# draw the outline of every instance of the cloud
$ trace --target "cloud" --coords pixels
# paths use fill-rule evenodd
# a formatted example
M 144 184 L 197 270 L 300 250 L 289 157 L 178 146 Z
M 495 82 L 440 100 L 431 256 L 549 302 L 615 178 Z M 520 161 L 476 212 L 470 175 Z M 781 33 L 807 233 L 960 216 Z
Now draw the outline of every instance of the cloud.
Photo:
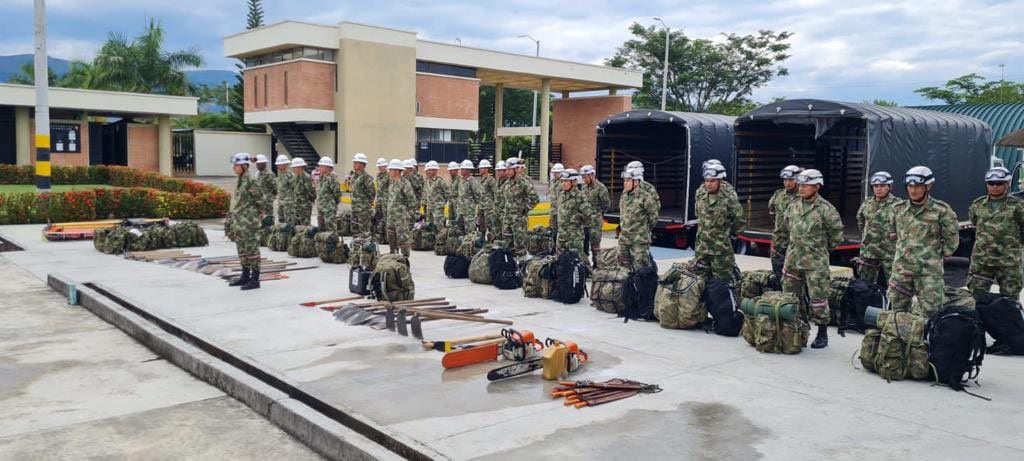
M 52 38 L 47 41 L 47 54 L 52 57 L 55 57 L 67 60 L 84 60 L 88 61 L 93 59 L 101 43 L 96 41 L 60 38 Z M 30 41 L 0 41 L 0 55 L 30 54 L 34 53 L 34 44 Z

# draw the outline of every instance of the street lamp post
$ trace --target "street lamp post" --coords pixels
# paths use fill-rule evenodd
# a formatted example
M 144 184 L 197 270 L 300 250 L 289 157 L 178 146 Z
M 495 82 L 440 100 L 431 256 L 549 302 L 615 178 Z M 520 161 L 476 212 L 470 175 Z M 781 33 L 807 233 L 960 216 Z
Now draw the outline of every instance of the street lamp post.
M 35 180 L 37 191 L 48 191 L 51 187 L 50 147 L 50 131 L 48 97 L 48 71 L 46 35 L 45 0 L 34 0 L 34 62 L 36 151 Z
M 665 22 L 659 17 L 656 17 L 652 19 L 659 21 L 665 29 L 666 33 L 666 37 L 665 52 L 663 73 L 662 80 L 661 105 L 661 110 L 665 112 L 666 106 L 667 86 L 669 59 L 670 35 L 671 31 Z

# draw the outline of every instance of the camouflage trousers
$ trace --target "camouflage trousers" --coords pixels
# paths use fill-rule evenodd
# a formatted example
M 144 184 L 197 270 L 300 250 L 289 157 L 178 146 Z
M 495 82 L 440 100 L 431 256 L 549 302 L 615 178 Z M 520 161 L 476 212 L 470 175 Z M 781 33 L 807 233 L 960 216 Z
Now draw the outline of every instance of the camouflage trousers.
M 255 233 L 248 233 L 241 235 L 235 235 L 235 240 L 236 248 L 239 258 L 242 267 L 252 270 L 259 271 L 260 267 L 260 257 L 259 244 Z
M 337 207 L 325 206 L 317 210 L 318 214 L 317 225 L 320 231 L 335 231 L 335 219 L 337 215 Z
M 522 215 L 507 214 L 501 218 L 501 230 L 502 238 L 508 242 L 511 242 L 511 245 L 517 255 L 525 255 L 528 230 L 528 216 Z
M 694 259 L 704 265 L 710 268 L 710 272 L 712 277 L 725 280 L 733 280 L 733 269 L 735 265 L 735 255 L 731 253 L 726 254 L 715 255 L 707 254 L 697 254 Z
M 428 224 L 432 224 L 439 229 L 446 226 L 446 219 L 443 207 L 432 207 L 426 209 L 426 220 Z
M 652 264 L 650 253 L 650 243 L 626 243 L 620 240 L 618 244 L 619 257 L 628 256 L 631 262 L 633 268 L 639 268 L 649 266 Z
M 599 217 L 585 231 L 587 238 L 587 243 L 589 247 L 593 263 L 596 265 L 599 256 L 602 234 L 603 219 Z
M 772 271 L 777 277 L 781 278 L 784 265 L 785 261 L 785 255 L 782 253 L 776 250 L 774 246 L 770 249 L 770 259 Z
M 388 224 L 387 231 L 387 237 L 390 253 L 395 254 L 400 253 L 405 256 L 410 256 L 412 242 L 411 233 L 411 226 L 407 220 L 392 219 Z
M 564 232 L 559 235 L 556 244 L 556 248 L 559 254 L 569 251 L 573 252 L 583 261 L 587 254 L 584 249 L 584 241 L 583 234 L 573 235 L 569 232 Z
M 312 204 L 306 205 L 296 206 L 292 208 L 293 216 L 292 215 L 293 220 L 292 224 L 296 226 L 308 226 L 311 224 L 312 210 Z
M 481 235 L 485 235 L 488 243 L 501 238 L 501 227 L 500 220 L 495 210 L 491 209 L 481 209 L 477 221 L 478 226 L 477 228 Z
M 352 235 L 357 235 L 369 233 L 372 231 L 371 224 L 373 216 L 373 212 L 368 203 L 352 203 L 351 226 Z
M 293 204 L 288 203 L 285 201 L 278 200 L 277 207 L 277 223 L 291 223 L 291 217 L 289 211 L 293 208 Z
M 783 269 L 782 287 L 784 292 L 796 295 L 800 302 L 801 311 L 807 314 L 811 322 L 817 325 L 828 325 L 830 318 L 830 313 L 828 301 L 828 297 L 830 290 L 830 272 L 827 267 L 822 269 L 809 270 L 795 269 Z M 807 304 L 809 299 L 809 307 Z
M 893 310 L 907 312 L 911 311 L 912 299 L 916 294 L 921 312 L 913 312 L 929 317 L 941 310 L 944 303 L 944 295 L 945 283 L 942 275 L 928 275 L 892 274 L 889 279 L 887 295 Z
M 998 283 L 1000 295 L 1001 294 L 1017 299 L 1022 288 L 1022 272 L 1021 267 L 1017 266 L 1002 267 L 977 264 L 973 260 L 969 267 L 967 286 L 974 296 L 982 294 L 989 293 L 993 283 Z
M 891 273 L 892 265 L 892 259 L 884 259 L 858 258 L 856 265 L 856 274 L 857 278 L 875 284 L 882 286 L 886 286 L 889 277 Z

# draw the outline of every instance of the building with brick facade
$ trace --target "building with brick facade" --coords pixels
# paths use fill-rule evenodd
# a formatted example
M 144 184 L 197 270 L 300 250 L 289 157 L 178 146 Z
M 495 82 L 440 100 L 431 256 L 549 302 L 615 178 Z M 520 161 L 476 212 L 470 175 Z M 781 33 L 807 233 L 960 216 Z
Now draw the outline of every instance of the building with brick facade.
M 321 155 L 331 156 L 342 165 L 347 165 L 354 154 L 361 151 L 371 157 L 448 161 L 426 147 L 431 143 L 457 143 L 467 141 L 471 133 L 478 131 L 480 115 L 479 94 L 481 86 L 495 86 L 495 137 L 532 136 L 539 138 L 539 169 L 546 175 L 550 143 L 560 143 L 567 163 L 592 163 L 595 150 L 595 126 L 603 117 L 630 109 L 630 97 L 616 91 L 641 87 L 642 72 L 421 40 L 416 33 L 350 22 L 331 25 L 286 21 L 232 35 L 224 38 L 225 55 L 243 60 L 245 123 L 267 125 L 277 140 L 277 149 L 312 160 Z M 502 114 L 503 90 L 507 88 L 527 89 L 539 92 L 539 126 L 529 127 L 506 127 Z M 549 110 L 552 92 L 562 97 Z M 495 158 L 502 158 L 501 143 L 496 142 Z M 585 93 L 589 96 L 573 99 L 572 93 Z

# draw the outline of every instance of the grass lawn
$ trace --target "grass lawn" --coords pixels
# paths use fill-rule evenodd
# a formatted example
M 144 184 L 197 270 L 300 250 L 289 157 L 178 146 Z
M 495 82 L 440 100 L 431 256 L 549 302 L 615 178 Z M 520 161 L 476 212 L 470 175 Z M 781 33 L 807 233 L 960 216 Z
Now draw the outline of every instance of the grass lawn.
M 80 190 L 88 190 L 100 188 L 112 188 L 113 186 L 98 184 L 82 184 L 78 185 L 51 185 L 51 192 L 62 192 Z M 35 185 L 0 185 L 0 194 L 23 192 L 35 192 L 36 190 Z

